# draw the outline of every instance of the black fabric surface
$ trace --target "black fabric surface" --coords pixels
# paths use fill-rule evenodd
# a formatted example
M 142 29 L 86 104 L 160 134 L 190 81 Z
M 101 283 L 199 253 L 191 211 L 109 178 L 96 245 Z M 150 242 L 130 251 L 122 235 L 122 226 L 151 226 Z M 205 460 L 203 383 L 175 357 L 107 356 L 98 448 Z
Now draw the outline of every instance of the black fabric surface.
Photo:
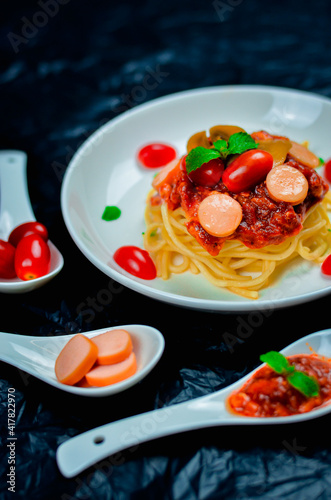
M 178 500 L 247 499 L 325 500 L 331 498 L 331 442 L 328 416 L 298 425 L 212 428 L 172 436 L 140 445 L 137 450 L 109 458 L 72 479 L 65 479 L 58 470 L 55 459 L 56 448 L 68 438 L 101 424 L 210 393 L 229 384 L 259 364 L 258 355 L 270 349 L 278 350 L 301 336 L 329 327 L 329 296 L 291 309 L 243 314 L 219 314 L 183 309 L 150 299 L 115 283 L 92 265 L 76 247 L 63 222 L 60 205 L 61 181 L 72 155 L 87 138 L 104 123 L 126 110 L 157 97 L 188 89 L 227 84 L 254 84 L 273 85 L 305 90 L 331 97 L 331 60 L 330 2 L 321 0 L 313 2 L 240 0 L 209 1 L 196 0 L 168 1 L 44 0 L 2 2 L 1 28 L 0 119 L 0 149 L 21 149 L 27 152 L 29 192 L 37 219 L 47 225 L 51 238 L 64 255 L 65 265 L 61 273 L 43 288 L 23 295 L 0 295 L 1 331 L 43 336 L 77 332 L 131 323 L 147 324 L 159 328 L 165 337 L 166 347 L 163 357 L 151 374 L 135 387 L 112 397 L 89 399 L 61 392 L 4 363 L 0 363 L 1 475 L 0 498 L 125 500 L 130 499 L 174 499 Z M 16 388 L 16 493 L 8 492 L 7 401 L 8 388 Z M 156 87 L 140 94 L 133 92 L 151 68 L 164 74 Z M 231 350 L 224 339 L 225 331 L 239 338 Z M 112 295 L 107 304 L 100 302 L 103 289 L 113 289 Z M 81 314 L 90 304 L 94 304 L 89 315 Z

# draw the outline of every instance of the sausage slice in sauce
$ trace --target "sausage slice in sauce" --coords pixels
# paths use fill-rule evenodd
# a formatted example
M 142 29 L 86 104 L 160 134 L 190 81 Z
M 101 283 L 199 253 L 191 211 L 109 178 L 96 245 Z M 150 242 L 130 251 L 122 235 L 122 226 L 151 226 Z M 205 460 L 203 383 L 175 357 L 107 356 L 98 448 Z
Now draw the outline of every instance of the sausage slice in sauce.
M 299 163 L 310 168 L 314 168 L 318 167 L 320 162 L 319 158 L 306 147 L 304 145 L 291 141 L 292 145 L 289 151 L 288 155 Z
M 287 164 L 283 164 L 275 167 L 268 173 L 266 180 L 266 186 L 271 198 L 279 202 L 283 201 L 295 205 L 302 203 L 307 196 L 309 184 L 305 176 L 297 169 Z
M 198 211 L 198 216 L 201 226 L 211 235 L 219 237 L 224 237 L 233 233 L 241 222 L 242 218 L 242 209 L 240 204 L 234 199 L 228 195 L 217 192 L 213 192 L 203 200 L 200 205 Z

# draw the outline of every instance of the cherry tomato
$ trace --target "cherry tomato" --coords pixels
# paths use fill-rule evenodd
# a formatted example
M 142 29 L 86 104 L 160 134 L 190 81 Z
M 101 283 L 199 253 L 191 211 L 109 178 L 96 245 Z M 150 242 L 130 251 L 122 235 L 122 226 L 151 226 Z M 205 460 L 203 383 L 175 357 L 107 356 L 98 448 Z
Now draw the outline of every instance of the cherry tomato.
M 324 261 L 321 266 L 321 269 L 322 273 L 328 276 L 331 276 L 331 255 L 329 255 Z
M 329 183 L 331 183 L 331 159 L 330 159 L 325 163 L 324 168 L 324 176 Z
M 0 278 L 10 279 L 16 277 L 16 274 L 14 265 L 15 251 L 15 247 L 8 242 L 0 239 Z
M 20 225 L 13 229 L 13 230 L 9 236 L 8 240 L 15 248 L 22 238 L 31 234 L 39 234 L 43 238 L 46 243 L 48 239 L 48 233 L 47 229 L 44 225 L 40 223 L 35 221 L 30 221 L 32 222 L 27 222 Z
M 236 193 L 247 190 L 253 187 L 263 181 L 268 173 L 272 169 L 273 163 L 273 157 L 269 152 L 257 149 L 244 152 L 233 161 L 228 168 L 225 169 L 222 180 L 225 185 L 231 192 Z
M 50 260 L 51 258 L 49 246 L 39 234 L 31 234 L 26 236 L 20 240 L 17 246 L 15 256 L 15 268 L 17 276 L 21 279 L 26 281 L 27 280 L 35 279 L 45 275 L 50 271 Z
M 151 168 L 158 168 L 167 165 L 168 163 L 176 158 L 177 154 L 176 150 L 173 147 L 166 144 L 158 143 L 153 143 L 147 145 L 140 149 L 137 156 L 138 160 L 144 167 Z
M 224 169 L 224 163 L 219 157 L 208 162 L 203 164 L 202 166 L 188 174 L 189 179 L 195 184 L 207 187 L 213 187 L 221 180 Z
M 134 246 L 121 246 L 114 254 L 114 259 L 117 264 L 129 273 L 137 277 L 147 280 L 153 280 L 156 276 L 156 269 L 154 263 L 146 250 L 143 250 L 138 247 Z

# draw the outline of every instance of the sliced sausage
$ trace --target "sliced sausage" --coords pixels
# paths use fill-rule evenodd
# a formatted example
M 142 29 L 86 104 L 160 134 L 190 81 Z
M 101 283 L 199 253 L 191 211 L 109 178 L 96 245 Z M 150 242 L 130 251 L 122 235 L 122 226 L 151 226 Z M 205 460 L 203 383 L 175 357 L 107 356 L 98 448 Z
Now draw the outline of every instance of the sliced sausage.
M 292 145 L 289 151 L 288 155 L 299 163 L 310 168 L 314 168 L 318 167 L 320 162 L 318 157 L 308 149 L 308 148 L 301 144 L 291 141 Z
M 307 195 L 309 185 L 305 176 L 297 169 L 287 164 L 283 164 L 275 167 L 268 173 L 266 180 L 266 186 L 270 196 L 272 198 L 276 201 L 282 201 L 290 203 L 294 206 L 303 202 Z
M 136 357 L 133 351 L 126 359 L 121 362 L 109 365 L 99 365 L 94 367 L 87 373 L 85 377 L 87 382 L 90 386 L 94 386 L 101 387 L 120 382 L 130 377 L 136 373 L 137 369 L 137 364 Z
M 88 338 L 81 334 L 77 334 L 69 340 L 59 354 L 55 362 L 55 373 L 58 380 L 62 383 L 68 385 L 73 385 L 80 381 L 84 376 L 92 367 L 97 360 L 98 352 L 97 346 Z
M 231 196 L 217 192 L 213 192 L 203 200 L 200 205 L 198 211 L 198 216 L 201 226 L 211 235 L 219 237 L 226 237 L 234 232 L 242 220 L 242 209 L 240 204 L 234 199 Z
M 94 344 L 98 347 L 98 354 L 97 363 L 101 365 L 106 365 L 120 362 L 127 358 L 131 353 L 133 349 L 132 341 L 129 333 L 126 330 L 118 329 L 116 330 L 112 330 L 96 336 L 92 340 Z
M 166 182 L 170 184 L 179 170 L 180 168 L 180 161 L 177 157 L 164 167 L 162 169 L 156 176 L 152 181 L 152 185 L 157 191 L 161 185 Z

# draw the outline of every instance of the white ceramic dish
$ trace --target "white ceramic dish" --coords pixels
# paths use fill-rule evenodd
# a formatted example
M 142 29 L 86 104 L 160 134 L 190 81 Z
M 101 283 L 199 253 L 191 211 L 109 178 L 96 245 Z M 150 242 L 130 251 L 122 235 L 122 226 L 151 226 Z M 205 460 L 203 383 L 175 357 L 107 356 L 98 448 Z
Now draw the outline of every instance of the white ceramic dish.
M 271 425 L 297 423 L 323 416 L 331 412 L 331 404 L 326 404 L 309 412 L 290 416 L 265 418 L 236 415 L 228 411 L 226 403 L 227 399 L 232 392 L 239 389 L 253 374 L 255 370 L 229 386 L 213 393 L 174 405 L 154 410 L 110 423 L 88 431 L 69 439 L 60 445 L 57 451 L 57 463 L 62 474 L 67 477 L 72 477 L 98 461 L 122 450 L 156 438 L 181 432 L 215 426 L 240 425 Z M 315 353 L 327 358 L 331 357 L 331 328 L 311 334 L 296 341 L 280 351 L 286 356 L 298 354 L 311 354 L 310 347 Z
M 232 124 L 241 126 L 249 132 L 264 129 L 276 135 L 285 135 L 299 142 L 309 139 L 310 147 L 319 157 L 331 158 L 331 149 L 329 141 L 329 125 L 331 121 L 331 100 L 305 92 L 279 88 L 258 86 L 229 86 L 207 88 L 184 92 L 157 99 L 126 112 L 104 125 L 85 142 L 73 158 L 65 174 L 61 195 L 61 203 L 64 220 L 73 240 L 86 257 L 100 270 L 122 284 L 147 296 L 176 305 L 205 310 L 226 312 L 274 309 L 298 304 L 324 296 L 331 292 L 331 280 L 321 275 L 320 266 L 298 259 L 287 266 L 270 287 L 262 291 L 258 300 L 254 301 L 240 297 L 212 286 L 200 275 L 186 274 L 174 276 L 166 282 L 160 279 L 146 281 L 134 277 L 121 269 L 113 260 L 113 254 L 121 245 L 135 245 L 143 248 L 144 215 L 145 199 L 155 172 L 139 166 L 135 160 L 137 150 L 146 143 L 157 141 L 167 142 L 176 147 L 180 154 L 184 154 L 187 139 L 195 132 L 208 129 L 215 124 Z M 111 222 L 102 221 L 102 214 L 106 205 L 117 205 L 122 211 L 120 218 Z
M 144 325 L 123 325 L 125 326 L 110 327 L 82 333 L 90 338 L 105 332 L 120 328 L 127 330 L 131 336 L 137 361 L 137 372 L 128 379 L 109 386 L 86 388 L 66 385 L 59 382 L 56 378 L 54 368 L 56 359 L 61 350 L 73 335 L 68 335 L 44 337 L 28 336 L 0 332 L 0 360 L 8 363 L 63 391 L 86 397 L 98 397 L 109 396 L 128 389 L 143 379 L 155 366 L 162 355 L 164 348 L 164 339 L 160 331 L 152 327 Z

